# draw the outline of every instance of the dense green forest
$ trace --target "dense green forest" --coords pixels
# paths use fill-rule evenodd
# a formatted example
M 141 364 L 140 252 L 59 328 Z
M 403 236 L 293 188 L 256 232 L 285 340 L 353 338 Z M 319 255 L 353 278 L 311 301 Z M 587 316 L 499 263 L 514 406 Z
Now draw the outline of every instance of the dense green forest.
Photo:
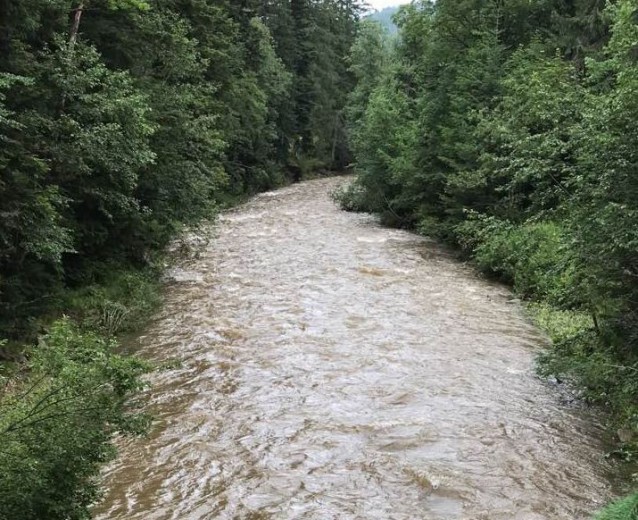
M 162 251 L 179 232 L 245 196 L 297 180 L 312 171 L 357 167 L 356 183 L 336 196 L 346 209 L 377 212 L 387 224 L 411 228 L 454 244 L 484 271 L 513 285 L 554 342 L 539 362 L 543 373 L 579 386 L 584 399 L 608 408 L 610 428 L 621 440 L 617 456 L 635 459 L 638 442 L 638 0 L 567 0 L 460 0 L 414 1 L 397 12 L 398 40 L 372 21 L 358 22 L 364 10 L 359 0 L 0 0 L 0 359 L 0 520 L 77 520 L 90 518 L 89 507 L 99 496 L 99 466 L 114 456 L 113 436 L 142 433 L 149 423 L 135 399 L 151 366 L 117 353 L 115 337 L 139 324 L 157 306 Z M 602 518 L 632 518 L 638 503 L 634 496 L 604 512 Z
M 350 162 L 342 111 L 355 80 L 346 60 L 361 12 L 357 1 L 349 0 L 0 0 L 0 350 L 5 362 L 0 371 L 0 519 L 88 519 L 88 507 L 96 498 L 98 465 L 114 455 L 110 442 L 114 434 L 143 432 L 147 421 L 130 400 L 142 386 L 140 376 L 151 368 L 134 359 L 115 355 L 113 337 L 137 324 L 157 303 L 158 256 L 177 232 L 243 196 L 296 180 L 312 169 L 340 169 Z
M 415 1 L 401 9 L 394 19 L 401 30 L 397 42 L 390 41 L 378 25 L 364 21 L 352 52 L 351 71 L 359 80 L 347 107 L 349 131 L 358 175 L 353 187 L 336 195 L 346 209 L 378 212 L 387 224 L 412 228 L 456 245 L 484 271 L 509 283 L 528 303 L 532 314 L 551 336 L 554 346 L 541 357 L 540 371 L 581 387 L 583 398 L 609 410 L 610 429 L 622 444 L 616 455 L 635 460 L 638 418 L 638 1 L 624 0 L 606 4 L 599 0 L 547 0 L 542 2 L 486 0 L 439 0 L 433 2 Z M 636 500 L 624 503 L 635 513 Z

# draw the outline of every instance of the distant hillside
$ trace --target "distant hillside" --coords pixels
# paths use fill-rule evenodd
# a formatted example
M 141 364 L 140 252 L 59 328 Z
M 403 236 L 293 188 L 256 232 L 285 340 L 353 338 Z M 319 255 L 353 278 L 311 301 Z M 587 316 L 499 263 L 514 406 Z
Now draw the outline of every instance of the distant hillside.
M 388 30 L 391 34 L 395 34 L 398 30 L 396 26 L 392 20 L 392 17 L 399 11 L 399 6 L 392 7 L 388 7 L 381 10 L 378 10 L 366 16 L 366 18 L 377 21 Z

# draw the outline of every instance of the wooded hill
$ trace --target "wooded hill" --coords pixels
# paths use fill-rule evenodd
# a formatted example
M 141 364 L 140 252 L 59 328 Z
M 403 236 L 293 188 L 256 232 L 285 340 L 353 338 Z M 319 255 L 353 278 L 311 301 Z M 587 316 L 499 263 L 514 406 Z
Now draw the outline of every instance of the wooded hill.
M 387 7 L 382 9 L 374 11 L 373 13 L 366 15 L 364 19 L 376 22 L 386 29 L 390 34 L 397 34 L 398 29 L 393 20 L 394 15 L 399 11 L 399 7 Z

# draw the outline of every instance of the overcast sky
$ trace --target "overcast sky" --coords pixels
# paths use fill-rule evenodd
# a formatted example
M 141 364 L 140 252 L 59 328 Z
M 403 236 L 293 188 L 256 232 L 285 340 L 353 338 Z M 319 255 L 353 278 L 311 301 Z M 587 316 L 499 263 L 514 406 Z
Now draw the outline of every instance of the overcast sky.
M 400 5 L 407 3 L 409 3 L 405 0 L 367 0 L 375 9 L 381 9 L 385 7 Z

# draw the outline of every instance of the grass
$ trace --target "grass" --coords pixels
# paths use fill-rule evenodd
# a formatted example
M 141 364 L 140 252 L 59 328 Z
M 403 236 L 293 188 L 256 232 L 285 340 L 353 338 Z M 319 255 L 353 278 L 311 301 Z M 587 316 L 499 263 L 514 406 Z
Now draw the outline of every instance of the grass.
M 595 517 L 595 520 L 638 520 L 638 494 L 634 494 L 610 505 L 601 512 Z
M 65 300 L 66 313 L 74 319 L 83 329 L 94 330 L 107 337 L 111 337 L 124 333 L 128 333 L 140 328 L 159 306 L 161 302 L 161 285 L 159 281 L 159 270 L 153 267 L 149 267 L 142 270 L 126 269 L 115 269 L 107 273 L 100 283 L 91 285 L 69 292 Z

